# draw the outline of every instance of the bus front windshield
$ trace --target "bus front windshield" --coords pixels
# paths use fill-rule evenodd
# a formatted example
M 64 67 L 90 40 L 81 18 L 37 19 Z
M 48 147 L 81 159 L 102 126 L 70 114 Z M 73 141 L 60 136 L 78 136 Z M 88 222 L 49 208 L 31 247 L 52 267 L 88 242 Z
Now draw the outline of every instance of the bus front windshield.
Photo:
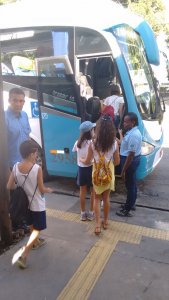
M 128 68 L 133 86 L 137 104 L 138 109 L 144 120 L 149 120 L 156 119 L 160 109 L 158 97 L 156 95 L 153 82 L 153 78 L 150 69 L 146 56 L 142 41 L 137 33 L 127 26 L 123 26 L 125 27 L 116 28 L 113 32 L 117 39 Z

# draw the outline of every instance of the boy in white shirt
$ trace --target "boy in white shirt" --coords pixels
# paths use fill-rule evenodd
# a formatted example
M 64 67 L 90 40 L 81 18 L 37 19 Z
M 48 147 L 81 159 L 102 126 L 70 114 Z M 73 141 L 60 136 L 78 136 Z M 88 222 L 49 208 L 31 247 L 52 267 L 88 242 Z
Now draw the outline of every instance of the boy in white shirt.
M 26 244 L 17 252 L 13 255 L 12 263 L 17 262 L 18 267 L 25 269 L 28 255 L 30 250 L 34 247 L 35 249 L 41 246 L 45 241 L 39 238 L 40 231 L 46 229 L 46 211 L 44 193 L 51 193 L 52 189 L 44 186 L 43 181 L 42 168 L 36 163 L 38 150 L 36 143 L 30 140 L 27 140 L 20 145 L 20 152 L 23 159 L 22 162 L 15 164 L 9 178 L 7 185 L 7 189 L 11 190 L 16 188 L 16 181 L 18 186 L 24 186 L 24 190 L 29 200 L 29 205 L 28 218 L 27 222 L 30 227 L 31 234 Z

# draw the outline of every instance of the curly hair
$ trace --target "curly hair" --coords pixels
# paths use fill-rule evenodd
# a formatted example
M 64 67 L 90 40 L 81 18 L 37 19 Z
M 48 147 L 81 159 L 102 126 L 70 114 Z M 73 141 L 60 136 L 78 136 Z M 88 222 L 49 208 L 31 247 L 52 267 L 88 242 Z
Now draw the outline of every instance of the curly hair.
M 87 131 L 89 132 L 85 132 L 81 134 L 78 140 L 77 145 L 78 148 L 81 148 L 83 142 L 87 140 L 91 140 L 92 138 L 92 136 L 91 131 Z
M 100 117 L 96 124 L 95 139 L 94 143 L 96 151 L 106 152 L 111 148 L 115 141 L 116 134 L 116 130 L 112 119 L 111 116 L 107 115 L 103 115 L 105 116 Z

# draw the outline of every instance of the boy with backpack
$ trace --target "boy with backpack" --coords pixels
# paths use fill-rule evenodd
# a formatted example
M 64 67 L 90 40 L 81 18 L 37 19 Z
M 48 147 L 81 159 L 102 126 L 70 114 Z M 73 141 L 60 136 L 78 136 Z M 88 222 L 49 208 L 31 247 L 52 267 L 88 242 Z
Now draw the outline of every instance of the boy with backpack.
M 7 189 L 14 190 L 18 187 L 22 187 L 28 198 L 29 202 L 28 213 L 27 218 L 27 222 L 30 227 L 31 234 L 28 241 L 14 256 L 12 261 L 13 263 L 17 262 L 18 266 L 23 269 L 26 268 L 26 263 L 29 252 L 32 248 L 36 249 L 46 242 L 45 240 L 39 238 L 40 231 L 46 229 L 46 217 L 45 202 L 44 193 L 51 193 L 52 191 L 51 189 L 44 186 L 43 181 L 42 168 L 36 163 L 37 155 L 37 146 L 32 140 L 27 140 L 20 145 L 20 151 L 23 161 L 15 164 L 9 178 L 7 185 Z

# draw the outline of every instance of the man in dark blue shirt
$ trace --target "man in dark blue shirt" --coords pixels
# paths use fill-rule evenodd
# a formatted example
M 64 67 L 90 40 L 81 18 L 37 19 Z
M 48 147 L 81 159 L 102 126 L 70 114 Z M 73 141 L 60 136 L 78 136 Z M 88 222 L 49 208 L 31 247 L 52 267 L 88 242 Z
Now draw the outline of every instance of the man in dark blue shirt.
M 19 88 L 14 88 L 9 91 L 9 106 L 7 110 L 5 111 L 5 115 L 7 130 L 8 153 L 9 157 L 9 165 L 10 169 L 12 169 L 15 163 L 20 161 L 22 160 L 19 149 L 21 143 L 28 139 L 29 139 L 29 135 L 31 131 L 28 119 L 26 112 L 22 111 L 25 101 L 25 93 Z

